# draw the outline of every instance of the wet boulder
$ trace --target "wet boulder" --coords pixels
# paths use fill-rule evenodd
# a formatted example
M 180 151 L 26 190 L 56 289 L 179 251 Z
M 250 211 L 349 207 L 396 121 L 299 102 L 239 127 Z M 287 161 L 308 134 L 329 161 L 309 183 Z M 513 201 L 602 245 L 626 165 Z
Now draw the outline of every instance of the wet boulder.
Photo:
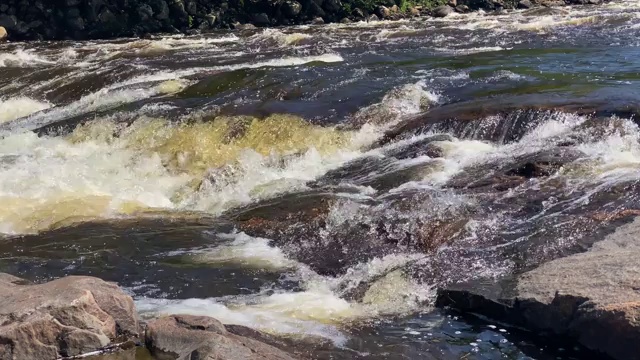
M 495 282 L 457 284 L 438 290 L 436 306 L 454 308 L 460 311 L 478 314 L 537 332 L 543 332 L 572 338 L 588 348 L 602 352 L 614 359 L 635 360 L 640 359 L 640 299 L 640 268 L 637 263 L 640 252 L 640 245 L 637 240 L 637 234 L 640 229 L 640 219 L 636 218 L 633 222 L 621 226 L 585 252 L 553 260 L 513 278 Z
M 26 284 L 25 280 L 0 272 L 0 358 L 7 359 L 49 360 L 64 356 L 74 356 L 103 348 L 117 339 L 137 337 L 138 333 L 138 318 L 132 298 L 115 285 L 93 277 L 72 276 L 37 285 Z
M 254 24 L 260 26 L 266 26 L 270 24 L 270 20 L 269 16 L 265 13 L 257 13 L 259 14 L 255 14 L 251 15 L 251 19 Z
M 517 8 L 522 9 L 529 9 L 535 6 L 533 4 L 530 0 L 522 0 L 518 2 L 517 7 Z
M 437 6 L 432 12 L 432 16 L 440 18 L 445 17 L 449 15 L 454 12 L 453 8 L 447 5 Z
M 291 355 L 275 347 L 251 338 L 229 332 L 222 323 L 215 319 L 205 316 L 173 315 L 154 320 L 149 323 L 145 335 L 145 343 L 154 356 L 159 359 L 188 359 L 211 360 L 217 359 L 240 360 L 294 360 Z

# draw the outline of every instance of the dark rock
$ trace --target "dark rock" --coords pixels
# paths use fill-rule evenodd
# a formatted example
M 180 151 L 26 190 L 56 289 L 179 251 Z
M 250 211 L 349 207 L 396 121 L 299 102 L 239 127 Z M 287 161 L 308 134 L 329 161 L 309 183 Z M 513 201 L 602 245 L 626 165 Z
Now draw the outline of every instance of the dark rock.
M 340 21 L 341 24 L 348 24 L 353 22 L 348 18 L 346 16 L 344 19 L 343 17 Z
M 459 13 L 468 13 L 470 10 L 468 6 L 464 5 L 459 5 L 455 7 L 455 11 Z
M 268 15 L 265 13 L 259 13 L 257 14 L 253 14 L 251 17 L 252 22 L 257 25 L 260 26 L 265 26 L 270 24 L 270 20 Z
M 82 17 L 76 16 L 78 17 L 71 17 L 67 18 L 66 22 L 68 27 L 72 30 L 76 31 L 80 31 L 85 29 L 85 25 L 84 21 Z
M 196 1 L 192 0 L 193 1 L 187 1 L 185 4 L 185 9 L 189 15 L 195 16 L 199 14 L 198 13 L 197 5 Z
M 10 15 L 0 15 L 0 26 L 5 28 L 9 30 L 16 29 L 18 25 L 18 20 L 16 16 Z
M 342 4 L 340 0 L 324 0 L 322 6 L 326 11 L 333 12 L 331 13 L 337 12 L 342 9 Z
M 433 8 L 432 14 L 434 17 L 438 17 L 440 18 L 445 17 L 454 12 L 453 8 L 447 5 L 441 5 L 443 6 L 439 6 L 434 9 Z
M 4 13 L 5 11 L 6 13 L 9 8 L 9 5 L 5 4 L 0 4 L 0 12 Z
M 154 15 L 153 9 L 147 4 L 142 4 L 138 6 L 137 13 L 140 20 L 140 21 L 145 22 L 153 18 L 153 13 Z
M 555 8 L 543 7 L 541 8 L 536 8 L 527 10 L 522 13 L 525 16 L 544 16 L 563 15 L 567 15 L 568 13 L 564 10 Z
M 365 14 L 364 13 L 360 8 L 357 8 L 352 11 L 352 16 L 357 20 L 362 20 L 365 18 Z
M 65 0 L 65 3 L 67 7 L 74 7 L 80 5 L 80 0 Z
M 293 0 L 286 0 L 282 5 L 282 10 L 284 15 L 291 18 L 295 17 L 300 13 L 302 9 L 302 5 L 298 2 Z
M 307 8 L 307 13 L 311 16 L 315 18 L 322 17 L 326 15 L 326 14 L 322 7 L 316 3 L 315 2 L 311 2 L 308 9 Z
M 491 189 L 498 191 L 504 191 L 513 188 L 522 184 L 528 179 L 553 175 L 565 165 L 570 163 L 582 157 L 584 155 L 579 151 L 568 148 L 558 148 L 551 150 L 523 155 L 507 161 L 501 160 L 494 164 L 481 166 L 474 166 L 467 168 L 465 172 L 455 176 L 446 183 L 447 187 L 477 191 L 484 191 Z M 494 169 L 487 172 L 487 168 Z
M 159 20 L 165 20 L 169 19 L 170 11 L 168 4 L 163 0 L 158 0 L 156 3 L 156 7 L 153 7 L 153 8 L 155 15 L 156 13 L 155 18 Z
M 370 15 L 367 19 L 367 21 L 371 22 L 375 21 L 379 21 L 380 19 L 377 15 L 373 14 L 374 15 Z
M 145 336 L 145 343 L 154 356 L 186 359 L 213 360 L 219 359 L 266 360 L 294 360 L 291 355 L 275 347 L 248 337 L 237 335 L 228 331 L 220 322 L 212 318 L 204 316 L 174 315 L 150 321 Z
M 484 10 L 486 11 L 495 10 L 495 6 L 492 0 L 458 0 L 458 4 L 460 5 L 464 5 L 468 6 L 471 10 Z
M 572 338 L 588 348 L 603 352 L 615 359 L 640 360 L 640 297 L 640 268 L 637 263 L 640 252 L 640 244 L 637 240 L 637 234 L 640 230 L 640 219 L 636 218 L 632 223 L 621 226 L 603 240 L 596 243 L 586 252 L 551 261 L 512 279 L 492 284 L 460 284 L 438 291 L 436 305 L 452 307 L 465 312 L 479 314 L 538 332 L 548 332 Z
M 313 19 L 311 23 L 315 25 L 321 25 L 325 23 L 323 19 L 321 17 L 317 17 Z
M 532 2 L 529 0 L 520 0 L 517 5 L 518 8 L 521 9 L 529 9 L 533 7 L 534 6 Z
M 134 337 L 138 335 L 138 318 L 132 298 L 119 289 L 116 285 L 91 277 L 68 277 L 37 285 L 27 285 L 24 280 L 7 274 L 0 273 L 0 351 L 2 358 L 11 359 L 49 360 L 64 356 L 73 356 L 99 349 L 111 343 L 116 337 L 125 336 Z

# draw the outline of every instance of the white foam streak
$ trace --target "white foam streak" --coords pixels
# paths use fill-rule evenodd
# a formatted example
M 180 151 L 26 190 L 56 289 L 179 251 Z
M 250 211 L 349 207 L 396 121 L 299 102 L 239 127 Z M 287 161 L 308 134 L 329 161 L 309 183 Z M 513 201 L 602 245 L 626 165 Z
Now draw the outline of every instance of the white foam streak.
M 40 111 L 50 108 L 51 104 L 48 102 L 35 100 L 27 97 L 19 97 L 15 98 L 0 98 L 0 123 L 2 123 L 17 119 L 31 114 Z
M 222 263 L 236 263 L 248 267 L 279 269 L 294 267 L 298 264 L 288 259 L 280 249 L 269 245 L 270 240 L 265 238 L 258 238 L 249 236 L 241 232 L 242 233 L 222 234 L 218 234 L 218 238 L 225 238 L 233 240 L 231 243 L 198 252 L 194 259 L 198 262 L 219 264 Z
M 6 53 L 0 54 L 0 67 L 29 67 L 41 65 L 51 65 L 56 63 L 35 54 L 35 51 L 31 50 L 18 49 L 12 53 Z

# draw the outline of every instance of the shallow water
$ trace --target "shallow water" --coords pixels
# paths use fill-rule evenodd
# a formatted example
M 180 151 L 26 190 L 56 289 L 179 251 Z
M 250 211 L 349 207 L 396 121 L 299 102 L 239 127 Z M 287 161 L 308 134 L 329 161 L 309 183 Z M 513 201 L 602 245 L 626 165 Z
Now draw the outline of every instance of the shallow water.
M 638 208 L 639 129 L 635 121 L 640 101 L 640 3 L 619 0 L 602 6 L 520 11 L 499 15 L 479 13 L 440 19 L 324 25 L 135 40 L 0 44 L 0 233 L 0 270 L 38 281 L 73 274 L 88 274 L 118 282 L 134 296 L 145 318 L 162 313 L 208 314 L 230 324 L 239 324 L 298 339 L 310 336 L 318 346 L 305 356 L 317 358 L 553 359 L 601 358 L 564 341 L 432 309 L 436 287 L 464 281 L 492 281 L 509 277 L 556 257 L 582 250 L 614 227 L 624 210 Z

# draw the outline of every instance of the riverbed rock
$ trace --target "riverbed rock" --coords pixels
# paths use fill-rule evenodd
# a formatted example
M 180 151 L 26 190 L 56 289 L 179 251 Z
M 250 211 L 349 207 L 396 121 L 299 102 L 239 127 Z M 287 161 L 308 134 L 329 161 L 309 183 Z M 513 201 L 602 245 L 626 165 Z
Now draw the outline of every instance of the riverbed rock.
M 435 8 L 432 12 L 433 16 L 436 17 L 442 18 L 447 16 L 454 12 L 453 8 L 447 5 L 443 5 Z
M 529 9 L 533 7 L 534 6 L 532 2 L 529 0 L 522 0 L 518 2 L 517 7 L 520 9 Z
M 637 235 L 640 231 L 640 218 L 636 217 L 632 222 L 621 226 L 603 240 L 594 244 L 588 251 L 551 261 L 514 278 L 495 283 L 459 284 L 439 291 L 436 303 L 440 307 L 447 306 L 463 311 L 482 315 L 535 331 L 570 337 L 588 348 L 602 352 L 615 359 L 634 360 L 640 359 L 640 274 L 640 240 Z
M 232 360 L 294 360 L 293 356 L 275 347 L 248 337 L 242 336 L 229 332 L 222 323 L 215 319 L 205 316 L 173 315 L 154 320 L 149 323 L 145 335 L 145 344 L 156 358 L 179 359 L 217 360 L 219 359 Z
M 132 298 L 115 285 L 93 277 L 75 276 L 58 279 L 47 283 L 34 285 L 28 284 L 23 280 L 8 274 L 0 273 L 0 359 L 13 359 L 46 360 L 55 359 L 61 356 L 73 356 L 99 349 L 108 345 L 119 337 L 136 337 L 138 333 L 138 318 Z
M 7 39 L 8 35 L 8 34 L 5 28 L 0 26 L 0 42 L 1 42 Z

